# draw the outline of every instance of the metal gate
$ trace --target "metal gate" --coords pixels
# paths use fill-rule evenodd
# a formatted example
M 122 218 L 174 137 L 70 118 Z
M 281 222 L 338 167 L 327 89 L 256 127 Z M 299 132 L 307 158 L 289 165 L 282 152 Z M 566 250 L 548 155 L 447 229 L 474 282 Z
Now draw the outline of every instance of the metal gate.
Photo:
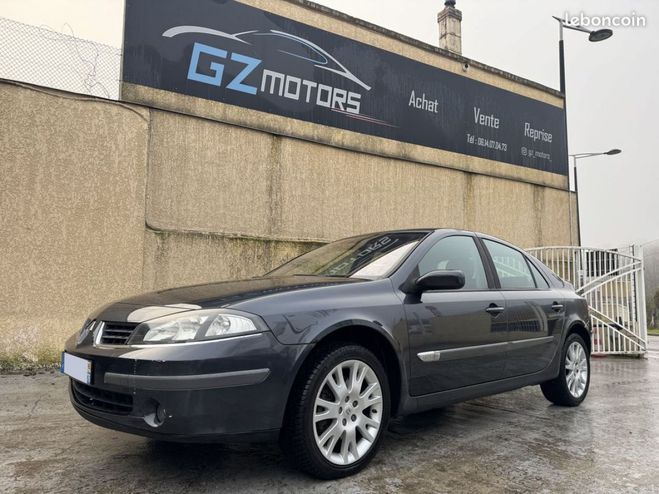
M 543 247 L 526 250 L 545 264 L 564 280 L 572 284 L 577 292 L 586 298 L 589 304 L 593 333 L 593 354 L 613 354 L 644 355 L 647 347 L 647 328 L 642 251 L 640 247 L 633 246 L 625 249 L 604 250 L 580 247 Z

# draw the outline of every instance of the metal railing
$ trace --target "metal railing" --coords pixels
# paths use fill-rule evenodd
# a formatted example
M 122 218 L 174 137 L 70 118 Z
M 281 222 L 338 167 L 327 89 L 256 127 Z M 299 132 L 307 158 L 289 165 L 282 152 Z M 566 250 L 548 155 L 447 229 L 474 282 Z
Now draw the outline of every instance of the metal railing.
M 527 250 L 556 273 L 559 277 L 573 285 L 577 293 L 585 297 L 589 305 L 593 332 L 593 354 L 616 354 L 639 355 L 645 354 L 647 347 L 647 328 L 642 249 L 635 246 L 625 249 L 608 250 L 578 247 L 557 246 L 534 248 Z

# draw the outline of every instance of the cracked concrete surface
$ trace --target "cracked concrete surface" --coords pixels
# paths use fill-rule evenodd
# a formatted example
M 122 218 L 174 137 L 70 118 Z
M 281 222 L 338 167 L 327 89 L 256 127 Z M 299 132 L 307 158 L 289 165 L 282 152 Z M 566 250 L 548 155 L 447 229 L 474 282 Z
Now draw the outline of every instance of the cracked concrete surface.
M 219 492 L 244 493 L 333 492 L 350 493 L 417 492 L 659 492 L 659 339 L 653 339 L 653 350 L 648 359 L 594 359 L 590 395 L 580 408 L 570 409 L 551 406 L 535 386 L 416 415 L 393 423 L 374 462 L 361 474 L 334 482 L 319 482 L 289 468 L 275 445 L 188 445 L 160 443 L 94 426 L 78 416 L 68 404 L 67 379 L 54 372 L 30 376 L 0 375 L 0 492 Z

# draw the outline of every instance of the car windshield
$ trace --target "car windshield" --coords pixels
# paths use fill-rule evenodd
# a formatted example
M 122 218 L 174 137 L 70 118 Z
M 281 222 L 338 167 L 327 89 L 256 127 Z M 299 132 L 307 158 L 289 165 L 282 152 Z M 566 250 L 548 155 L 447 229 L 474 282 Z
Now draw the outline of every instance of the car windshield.
M 398 266 L 405 257 L 428 232 L 398 232 L 354 237 L 333 242 L 311 251 L 288 262 L 265 276 L 272 277 L 303 275 L 345 277 L 372 279 L 377 279 L 385 276 Z

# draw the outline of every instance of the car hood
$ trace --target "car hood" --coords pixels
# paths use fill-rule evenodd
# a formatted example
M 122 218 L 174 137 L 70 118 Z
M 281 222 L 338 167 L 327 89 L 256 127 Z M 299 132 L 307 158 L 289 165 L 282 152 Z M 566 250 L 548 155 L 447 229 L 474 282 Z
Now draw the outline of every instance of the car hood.
M 288 277 L 256 278 L 251 279 L 203 284 L 169 289 L 142 294 L 117 301 L 100 309 L 90 316 L 90 319 L 99 319 L 120 322 L 141 322 L 175 313 L 198 309 L 227 307 L 248 300 L 285 292 L 298 291 L 327 286 L 364 282 L 369 280 L 359 279 L 313 276 L 292 276 Z

